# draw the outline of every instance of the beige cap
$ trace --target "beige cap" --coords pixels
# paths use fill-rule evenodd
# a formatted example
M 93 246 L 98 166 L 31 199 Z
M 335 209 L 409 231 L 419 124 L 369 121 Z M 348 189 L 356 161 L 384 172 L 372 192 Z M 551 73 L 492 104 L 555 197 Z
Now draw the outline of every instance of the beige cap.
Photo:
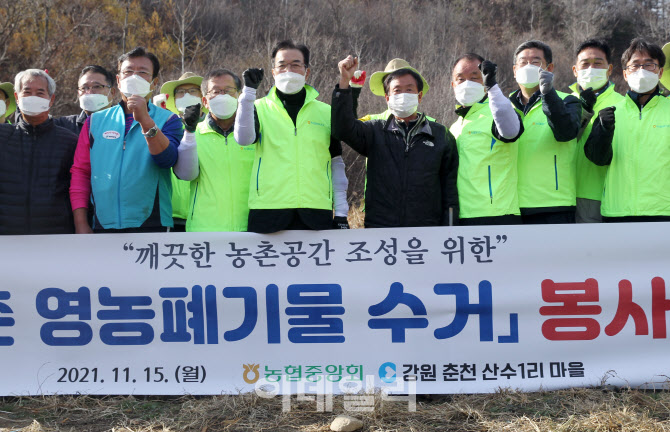
M 192 72 L 186 72 L 177 80 L 165 82 L 161 88 L 159 93 L 168 94 L 169 96 L 166 102 L 166 108 L 174 113 L 179 114 L 179 113 L 175 105 L 175 101 L 174 92 L 177 87 L 181 85 L 188 84 L 192 84 L 196 85 L 200 87 L 202 83 L 203 77 L 199 76 Z
M 370 89 L 373 94 L 380 96 L 385 96 L 383 85 L 383 82 L 387 75 L 398 70 L 405 69 L 411 70 L 419 75 L 423 83 L 423 95 L 425 96 L 429 88 L 428 84 L 421 74 L 417 70 L 410 66 L 408 62 L 403 59 L 397 58 L 390 61 L 387 65 L 384 71 L 378 71 L 372 74 L 369 83 Z

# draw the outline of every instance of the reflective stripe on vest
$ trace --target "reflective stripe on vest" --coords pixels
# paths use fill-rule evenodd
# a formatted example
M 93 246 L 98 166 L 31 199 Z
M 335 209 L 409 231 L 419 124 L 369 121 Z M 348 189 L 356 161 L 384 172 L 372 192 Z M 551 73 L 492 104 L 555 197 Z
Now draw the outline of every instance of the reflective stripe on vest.
M 576 197 L 600 201 L 602 199 L 604 182 L 607 170 L 607 166 L 598 166 L 586 158 L 584 151 L 584 146 L 592 128 L 593 122 L 598 118 L 598 114 L 601 109 L 612 106 L 622 100 L 623 96 L 614 91 L 614 84 L 610 83 L 609 87 L 601 94 L 597 98 L 592 119 L 585 128 L 578 142 L 576 157 Z M 573 95 L 579 98 L 579 93 L 574 90 Z M 576 90 L 576 83 L 572 89 Z
M 190 182 L 190 211 L 186 227 L 186 231 L 247 231 L 248 217 L 249 181 L 254 160 L 256 145 L 240 146 L 234 139 L 233 132 L 226 137 L 218 133 L 208 125 L 208 121 L 202 121 L 195 132 L 198 152 L 199 174 L 197 178 Z
M 670 216 L 670 100 L 659 95 L 651 98 L 641 112 L 633 100 L 628 96 L 615 105 L 615 129 L 612 142 L 613 158 L 607 172 L 601 212 L 603 216 L 613 217 L 632 216 Z
M 260 124 L 260 138 L 257 146 L 250 184 L 249 207 L 253 209 L 308 208 L 332 210 L 332 187 L 330 165 L 330 106 L 317 100 L 318 92 L 310 86 L 305 86 L 307 92 L 305 102 L 298 114 L 295 126 L 277 95 L 274 86 L 267 96 L 256 101 L 255 104 Z
M 520 208 L 576 206 L 576 175 L 575 160 L 577 143 L 576 139 L 566 142 L 557 142 L 542 109 L 542 100 L 538 99 L 526 115 L 517 109 L 524 126 L 524 132 L 517 141 L 518 147 L 518 184 L 519 204 Z M 569 94 L 557 92 L 561 99 L 565 99 Z
M 468 218 L 509 215 L 510 214 L 519 215 L 517 184 L 517 142 L 507 143 L 496 140 L 492 133 L 493 118 L 488 101 L 472 105 L 464 118 L 460 117 L 451 127 L 450 131 L 456 139 L 459 156 L 458 178 L 457 183 L 461 218 Z
M 125 114 L 120 104 L 109 109 L 91 114 L 90 134 L 94 141 L 90 151 L 91 169 L 91 183 L 97 217 L 104 228 L 121 229 L 141 226 L 151 214 L 157 191 L 159 195 L 161 225 L 172 227 L 171 190 L 170 169 L 159 168 L 153 161 L 139 123 L 135 120 L 125 137 Z M 163 127 L 172 113 L 149 103 L 149 114 L 159 129 Z

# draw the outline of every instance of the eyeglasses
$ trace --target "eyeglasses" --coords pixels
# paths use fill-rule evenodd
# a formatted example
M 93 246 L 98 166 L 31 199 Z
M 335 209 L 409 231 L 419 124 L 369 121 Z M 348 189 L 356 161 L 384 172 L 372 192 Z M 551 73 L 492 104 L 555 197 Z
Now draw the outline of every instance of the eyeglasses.
M 197 88 L 192 88 L 188 89 L 180 89 L 175 91 L 175 98 L 179 98 L 183 97 L 187 93 L 192 96 L 200 97 L 201 95 L 201 90 Z
M 645 70 L 653 72 L 654 71 L 659 67 L 659 65 L 654 63 L 648 63 L 644 64 L 634 64 L 626 66 L 626 70 L 630 72 L 634 72 L 638 71 L 641 67 Z
M 78 87 L 78 92 L 82 94 L 87 93 L 91 93 L 98 94 L 103 92 L 105 88 L 111 88 L 111 86 L 109 85 L 103 85 L 97 84 L 99 85 L 86 86 Z
M 230 87 L 226 87 L 223 89 L 213 89 L 208 91 L 207 94 L 208 96 L 213 97 L 223 94 L 228 94 L 226 95 L 234 96 L 235 94 L 238 90 L 237 88 Z
M 598 60 L 584 60 L 580 62 L 579 63 L 579 69 L 587 69 L 591 67 L 599 69 L 604 69 L 608 67 L 608 63 L 606 61 L 597 59 Z
M 274 67 L 275 70 L 279 72 L 285 72 L 288 70 L 295 71 L 299 71 L 303 70 L 306 66 L 305 64 L 297 62 L 292 62 L 294 63 L 284 64 L 280 64 Z
M 151 76 L 150 72 L 144 71 L 122 70 L 121 73 L 122 76 L 127 77 L 135 74 L 140 76 L 150 82 Z
M 533 65 L 534 66 L 541 67 L 542 65 L 542 60 L 538 59 L 534 59 L 529 61 L 521 59 L 517 61 L 516 65 L 520 67 L 523 67 L 529 64 Z

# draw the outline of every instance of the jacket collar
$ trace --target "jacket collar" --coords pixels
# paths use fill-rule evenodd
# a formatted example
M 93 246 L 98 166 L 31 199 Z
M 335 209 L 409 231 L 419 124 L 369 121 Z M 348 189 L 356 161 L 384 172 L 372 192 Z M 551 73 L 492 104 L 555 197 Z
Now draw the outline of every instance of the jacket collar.
M 122 115 L 123 115 L 127 118 L 128 115 L 132 116 L 132 114 L 125 112 L 125 103 L 122 99 L 118 105 L 114 106 L 109 109 L 116 109 L 120 110 Z M 147 102 L 149 116 L 153 119 L 158 109 L 162 109 L 150 102 Z M 133 118 L 132 127 L 136 124 L 140 124 Z M 102 112 L 101 110 L 97 112 Z
M 20 115 L 16 127 L 29 134 L 39 136 L 49 131 L 54 127 L 53 119 L 50 115 L 46 121 L 36 126 L 33 126 L 26 122 L 22 115 Z
M 318 91 L 311 86 L 306 84 L 304 88 L 306 92 L 305 100 L 303 105 L 305 105 L 317 98 L 319 94 Z M 267 97 L 278 105 L 283 106 L 283 105 L 277 94 L 276 86 L 273 86 L 268 93 Z
M 641 106 L 639 100 L 640 94 L 633 91 L 629 90 L 626 95 L 628 97 L 634 102 L 638 109 L 642 110 L 645 106 Z M 656 101 L 654 98 L 661 95 L 660 89 L 658 85 L 657 85 L 654 92 L 650 96 L 645 105 L 648 105 L 653 102 L 652 106 L 655 105 Z
M 209 112 L 204 121 L 207 127 L 201 128 L 200 133 L 216 133 L 225 137 L 232 133 L 234 129 L 234 122 L 228 131 L 223 131 L 216 122 Z
M 88 116 L 84 110 L 82 110 L 78 117 L 77 116 L 76 123 L 79 125 L 83 125 L 88 117 Z
M 521 92 L 519 88 L 518 90 L 514 91 L 510 96 L 510 100 L 515 107 L 517 109 L 525 114 L 535 105 L 538 100 L 541 100 L 541 93 L 538 89 L 531 97 L 527 105 L 524 105 L 521 99 Z
M 424 113 L 418 113 L 417 125 L 412 129 L 416 134 L 420 133 L 424 133 L 432 137 L 433 137 L 432 130 L 428 121 Z M 385 127 L 385 129 L 391 132 L 398 133 L 403 133 L 394 116 L 391 114 L 387 120 Z
M 608 81 L 606 85 L 602 87 L 601 91 L 596 93 L 595 92 L 596 96 L 599 96 L 609 92 L 613 91 L 614 87 L 614 83 L 610 81 Z M 579 95 L 583 90 L 580 85 L 576 82 L 569 86 L 570 91 L 571 89 L 575 95 Z
M 460 117 L 465 118 L 470 111 L 475 112 L 482 108 L 486 104 L 488 104 L 488 95 L 485 95 L 483 99 L 476 103 L 471 106 L 467 106 L 457 105 L 455 111 L 456 114 Z

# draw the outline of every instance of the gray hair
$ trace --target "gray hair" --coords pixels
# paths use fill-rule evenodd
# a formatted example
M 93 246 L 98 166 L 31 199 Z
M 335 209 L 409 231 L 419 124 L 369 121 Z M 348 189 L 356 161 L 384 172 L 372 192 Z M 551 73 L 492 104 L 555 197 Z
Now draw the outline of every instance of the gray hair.
M 37 69 L 28 69 L 18 73 L 15 77 L 14 89 L 18 94 L 22 88 L 22 82 L 25 78 L 30 77 L 42 77 L 46 79 L 48 84 L 48 88 L 47 88 L 49 96 L 54 96 L 56 89 L 56 84 L 54 80 L 43 70 Z
M 229 70 L 224 68 L 219 68 L 221 69 L 216 69 L 208 73 L 204 78 L 201 85 L 201 91 L 203 96 L 207 95 L 209 82 L 212 78 L 216 78 L 227 75 L 232 77 L 238 92 L 242 90 L 242 83 L 240 79 L 236 74 Z

